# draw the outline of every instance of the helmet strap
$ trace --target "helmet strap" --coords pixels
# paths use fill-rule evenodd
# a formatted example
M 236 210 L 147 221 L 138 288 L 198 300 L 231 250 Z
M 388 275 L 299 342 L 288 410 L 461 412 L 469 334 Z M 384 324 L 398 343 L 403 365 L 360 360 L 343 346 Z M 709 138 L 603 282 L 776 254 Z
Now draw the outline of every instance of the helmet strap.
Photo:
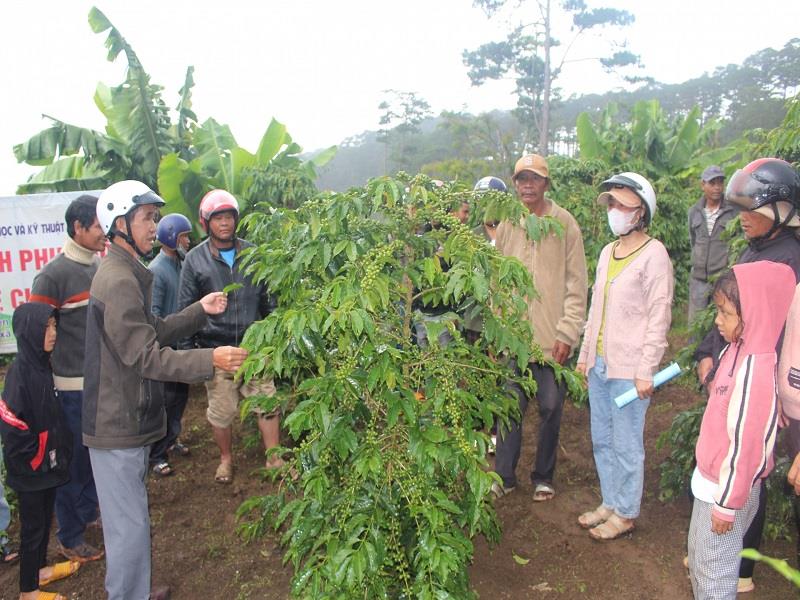
M 130 211 L 124 215 L 126 228 L 126 232 L 124 233 L 116 231 L 116 235 L 119 235 L 127 244 L 131 246 L 140 257 L 146 260 L 152 259 L 154 255 L 153 251 L 146 253 L 142 252 L 137 245 L 131 234 L 130 217 Z

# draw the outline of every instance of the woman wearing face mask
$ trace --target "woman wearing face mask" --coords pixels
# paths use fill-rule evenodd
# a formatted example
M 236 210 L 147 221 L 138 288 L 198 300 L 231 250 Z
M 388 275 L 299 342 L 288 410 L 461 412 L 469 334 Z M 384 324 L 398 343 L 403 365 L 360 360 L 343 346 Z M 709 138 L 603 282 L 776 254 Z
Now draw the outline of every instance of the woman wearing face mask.
M 656 211 L 656 196 L 650 183 L 639 174 L 627 172 L 616 175 L 602 183 L 604 190 L 596 200 L 607 207 L 608 223 L 617 239 L 604 247 L 598 260 L 591 305 L 576 369 L 588 379 L 593 451 L 601 487 L 602 501 L 598 507 L 579 516 L 578 522 L 596 540 L 612 540 L 632 531 L 639 513 L 643 486 L 644 462 L 643 432 L 645 416 L 653 390 L 652 380 L 667 345 L 667 332 L 670 326 L 673 291 L 673 269 L 665 246 L 648 235 L 647 229 Z M 639 399 L 619 409 L 613 399 L 631 388 L 636 388 Z

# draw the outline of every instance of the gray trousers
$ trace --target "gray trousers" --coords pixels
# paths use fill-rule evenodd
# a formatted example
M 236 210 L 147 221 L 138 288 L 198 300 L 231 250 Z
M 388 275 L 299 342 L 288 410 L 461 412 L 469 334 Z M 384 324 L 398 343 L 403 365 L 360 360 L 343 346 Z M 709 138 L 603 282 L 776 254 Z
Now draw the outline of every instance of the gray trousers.
M 542 483 L 552 484 L 555 470 L 561 419 L 566 391 L 564 384 L 556 382 L 554 370 L 550 366 L 531 363 L 530 368 L 537 385 L 536 400 L 538 404 L 540 420 L 535 464 L 530 476 L 533 484 Z M 516 469 L 520 455 L 522 440 L 522 421 L 527 410 L 529 399 L 524 391 L 515 383 L 508 383 L 509 387 L 518 397 L 520 416 L 520 422 L 511 421 L 507 430 L 498 423 L 498 431 L 495 462 L 495 470 L 502 479 L 506 488 L 517 486 Z
M 688 318 L 690 324 L 697 313 L 701 311 L 708 305 L 711 300 L 710 296 L 711 288 L 711 284 L 706 281 L 702 281 L 694 278 L 690 278 L 689 285 Z
M 688 540 L 688 554 L 690 577 L 695 600 L 736 600 L 740 561 L 739 554 L 743 547 L 743 537 L 754 517 L 758 508 L 761 485 L 757 484 L 752 489 L 744 507 L 736 512 L 732 530 L 720 536 L 711 530 L 711 514 L 712 504 L 695 499 L 693 507 Z
M 151 580 L 151 553 L 150 524 L 147 493 L 145 483 L 148 465 L 149 447 L 126 449 L 89 449 L 102 518 L 106 560 L 106 572 L 105 585 L 109 600 L 149 600 Z

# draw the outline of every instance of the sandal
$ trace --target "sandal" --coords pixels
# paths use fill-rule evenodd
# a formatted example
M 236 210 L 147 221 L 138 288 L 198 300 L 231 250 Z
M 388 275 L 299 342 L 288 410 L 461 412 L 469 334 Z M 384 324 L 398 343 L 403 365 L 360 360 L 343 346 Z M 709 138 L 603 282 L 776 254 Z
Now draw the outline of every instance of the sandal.
M 72 575 L 77 572 L 81 565 L 81 563 L 77 561 L 65 561 L 53 564 L 52 566 L 52 572 L 49 578 L 39 578 L 39 587 L 43 587 L 52 583 L 63 579 Z
M 533 499 L 534 502 L 542 502 L 551 500 L 555 495 L 555 490 L 551 484 L 541 482 L 543 483 L 537 483 L 534 490 Z
M 232 483 L 233 477 L 233 467 L 232 463 L 228 462 L 221 462 L 218 467 L 216 471 L 214 479 L 216 483 L 224 484 L 228 484 Z
M 180 442 L 176 442 L 166 451 L 184 457 L 189 456 L 191 452 L 189 447 Z
M 747 593 L 751 592 L 755 589 L 755 585 L 752 579 L 752 577 L 748 578 L 739 577 L 737 585 L 737 593 Z
M 39 590 L 37 596 L 37 600 L 68 600 L 67 597 L 55 592 L 50 592 Z
M 9 544 L 4 544 L 0 546 L 0 564 L 6 565 L 10 565 L 15 563 L 19 560 L 20 556 L 19 552 L 15 549 Z
M 585 512 L 578 517 L 578 524 L 585 529 L 590 529 L 599 525 L 606 521 L 613 514 L 612 510 L 602 505 L 593 510 Z
M 600 541 L 608 541 L 613 540 L 630 533 L 635 529 L 635 525 L 632 520 L 626 523 L 621 517 L 614 513 L 603 523 L 589 530 L 589 535 L 594 539 Z
M 153 474 L 159 477 L 166 477 L 172 475 L 174 471 L 167 461 L 163 461 L 156 464 L 152 467 Z

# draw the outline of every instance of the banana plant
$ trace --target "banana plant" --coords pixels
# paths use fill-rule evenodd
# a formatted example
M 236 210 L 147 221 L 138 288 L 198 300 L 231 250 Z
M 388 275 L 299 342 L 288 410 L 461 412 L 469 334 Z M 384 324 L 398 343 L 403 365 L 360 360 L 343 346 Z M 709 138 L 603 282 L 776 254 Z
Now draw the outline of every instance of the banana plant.
M 89 13 L 89 25 L 95 33 L 107 33 L 105 43 L 108 61 L 115 62 L 123 53 L 127 61 L 126 79 L 118 86 L 97 85 L 93 100 L 106 119 L 105 131 L 101 132 L 69 124 L 51 117 L 52 125 L 13 148 L 17 161 L 44 167 L 17 190 L 22 193 L 100 189 L 122 179 L 136 179 L 157 190 L 167 201 L 165 212 L 181 212 L 194 221 L 202 194 L 213 188 L 223 188 L 237 196 L 245 210 L 259 201 L 268 201 L 282 206 L 297 205 L 315 193 L 316 168 L 328 162 L 336 152 L 333 146 L 310 160 L 301 159 L 302 148 L 292 140 L 284 125 L 273 119 L 254 154 L 238 145 L 229 127 L 209 117 L 201 125 L 192 107 L 192 90 L 194 86 L 194 67 L 188 66 L 176 108 L 177 118 L 173 121 L 162 96 L 163 86 L 153 84 L 133 48 L 100 10 L 92 8 Z
M 284 124 L 272 119 L 261 139 L 257 150 L 253 153 L 238 145 L 230 129 L 209 118 L 195 129 L 193 139 L 196 156 L 189 161 L 174 153 L 165 156 L 160 163 L 158 173 L 158 187 L 167 204 L 167 212 L 181 212 L 192 220 L 197 213 L 203 192 L 213 188 L 221 188 L 229 191 L 239 200 L 241 212 L 247 212 L 260 202 L 266 202 L 274 206 L 294 207 L 315 193 L 316 168 L 325 165 L 335 154 L 336 146 L 329 148 L 309 160 L 301 159 L 302 148 L 293 141 Z M 292 202 L 280 199 L 290 195 Z
M 128 61 L 124 83 L 114 87 L 98 84 L 94 97 L 95 104 L 107 119 L 105 133 L 72 125 L 50 117 L 53 125 L 13 148 L 17 161 L 46 167 L 18 189 L 21 193 L 83 189 L 96 189 L 122 179 L 137 179 L 155 188 L 157 169 L 162 157 L 171 152 L 179 151 L 183 140 L 172 126 L 168 110 L 162 98 L 162 87 L 152 83 L 133 48 L 100 10 L 92 8 L 89 13 L 89 25 L 95 33 L 108 32 L 105 45 L 108 50 L 107 60 L 114 62 L 122 52 Z M 191 67 L 182 90 L 181 107 L 190 107 L 190 91 L 193 83 Z M 181 114 L 183 124 L 194 114 L 185 109 Z
M 617 117 L 621 110 L 615 103 L 609 104 L 600 116 L 596 124 L 586 112 L 580 114 L 577 120 L 577 134 L 581 158 L 589 160 L 600 159 L 613 166 L 639 163 L 652 177 L 675 175 L 697 176 L 705 164 L 726 162 L 735 156 L 736 148 L 714 148 L 712 142 L 721 125 L 713 119 L 701 124 L 701 111 L 697 106 L 683 116 L 679 115 L 670 121 L 657 100 L 638 101 L 630 111 L 627 122 L 621 122 Z

